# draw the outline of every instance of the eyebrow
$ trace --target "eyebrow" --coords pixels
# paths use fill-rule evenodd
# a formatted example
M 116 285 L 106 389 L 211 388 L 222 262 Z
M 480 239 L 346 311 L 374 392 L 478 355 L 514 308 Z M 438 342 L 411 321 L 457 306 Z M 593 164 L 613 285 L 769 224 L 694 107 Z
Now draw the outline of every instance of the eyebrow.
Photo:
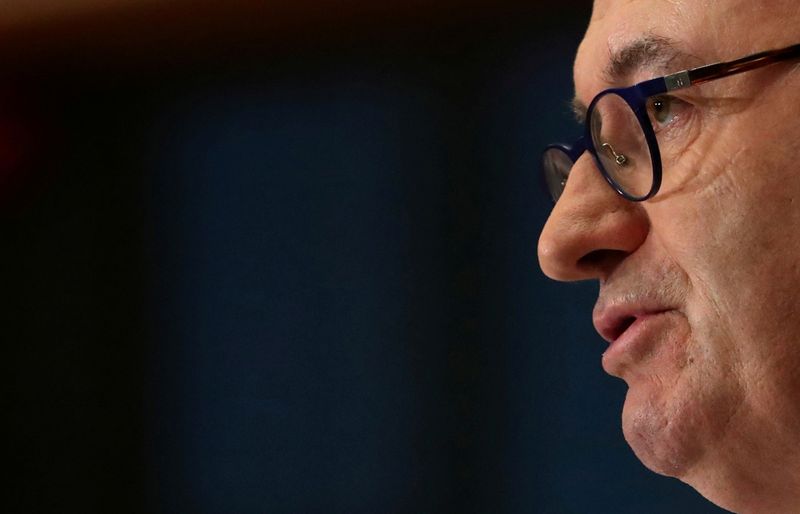
M 573 115 L 575 120 L 579 125 L 583 125 L 585 123 L 588 109 L 586 105 L 576 97 L 574 97 L 570 104 Z
M 611 51 L 610 59 L 604 71 L 604 77 L 608 83 L 618 83 L 641 68 L 650 68 L 666 72 L 671 70 L 667 69 L 676 59 L 689 57 L 676 49 L 676 43 L 666 37 L 649 34 L 629 43 L 616 51 Z
M 672 71 L 676 62 L 688 65 L 690 56 L 680 51 L 674 41 L 668 38 L 653 34 L 647 34 L 616 50 L 611 50 L 610 59 L 603 72 L 604 80 L 610 84 L 620 84 L 628 77 L 642 68 L 649 68 L 666 74 Z M 585 122 L 587 107 L 577 97 L 572 100 L 572 110 L 576 119 L 580 124 Z

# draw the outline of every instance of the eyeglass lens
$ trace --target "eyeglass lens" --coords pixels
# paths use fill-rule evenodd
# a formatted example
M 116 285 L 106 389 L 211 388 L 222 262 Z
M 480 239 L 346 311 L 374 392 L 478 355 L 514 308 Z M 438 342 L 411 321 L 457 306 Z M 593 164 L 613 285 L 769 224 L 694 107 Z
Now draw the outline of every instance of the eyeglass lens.
M 612 92 L 601 97 L 594 105 L 589 119 L 592 141 L 601 170 L 614 183 L 617 188 L 632 198 L 643 198 L 651 191 L 654 181 L 651 152 L 643 129 L 633 110 L 623 98 Z M 558 201 L 564 189 L 572 167 L 574 163 L 564 151 L 556 147 L 550 147 L 543 155 L 545 177 L 548 189 L 553 200 Z
M 543 155 L 545 178 L 548 190 L 554 202 L 558 201 L 564 189 L 570 171 L 573 165 L 572 161 L 566 153 L 557 148 L 548 148 Z
M 591 115 L 590 123 L 592 140 L 599 161 L 608 177 L 623 191 L 631 197 L 642 198 L 650 192 L 654 179 L 650 152 L 643 129 L 635 114 L 626 101 L 616 94 L 610 93 L 600 98 L 596 103 Z

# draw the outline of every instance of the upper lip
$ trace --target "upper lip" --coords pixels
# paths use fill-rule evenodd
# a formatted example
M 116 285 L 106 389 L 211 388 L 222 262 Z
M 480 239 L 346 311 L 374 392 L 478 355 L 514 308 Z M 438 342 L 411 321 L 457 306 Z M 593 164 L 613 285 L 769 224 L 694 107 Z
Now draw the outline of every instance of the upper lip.
M 598 300 L 593 311 L 593 324 L 596 330 L 607 342 L 612 343 L 618 338 L 639 318 L 646 316 L 665 312 L 671 309 L 651 295 L 630 293 L 620 296 L 601 296 Z

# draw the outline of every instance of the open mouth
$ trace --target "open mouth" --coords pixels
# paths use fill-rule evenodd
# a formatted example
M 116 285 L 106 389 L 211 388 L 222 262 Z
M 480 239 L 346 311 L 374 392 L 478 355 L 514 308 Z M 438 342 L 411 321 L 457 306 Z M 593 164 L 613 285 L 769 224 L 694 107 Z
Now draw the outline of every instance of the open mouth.
M 611 341 L 618 339 L 626 330 L 636 322 L 637 318 L 636 316 L 629 316 L 621 319 L 618 324 L 609 331 L 609 334 Z
M 629 330 L 633 326 L 648 320 L 653 317 L 670 310 L 660 306 L 654 306 L 642 309 L 641 306 L 634 307 L 628 306 L 618 306 L 601 312 L 596 312 L 593 319 L 597 332 L 609 343 L 613 343 Z

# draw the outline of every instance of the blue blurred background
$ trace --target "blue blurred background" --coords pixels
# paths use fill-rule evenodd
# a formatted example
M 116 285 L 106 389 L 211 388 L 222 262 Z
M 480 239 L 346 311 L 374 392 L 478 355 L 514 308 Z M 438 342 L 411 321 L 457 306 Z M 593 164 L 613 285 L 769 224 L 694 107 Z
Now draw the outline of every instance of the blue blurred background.
M 0 130 L 12 144 L 0 148 L 5 346 L 10 395 L 4 395 L 13 486 L 3 512 L 306 513 L 624 513 L 720 512 L 686 486 L 646 471 L 622 439 L 619 419 L 626 386 L 601 372 L 603 344 L 591 327 L 594 284 L 555 284 L 539 272 L 534 248 L 550 206 L 539 184 L 539 151 L 547 142 L 573 138 L 579 128 L 570 120 L 571 62 L 590 15 L 590 1 L 566 1 L 555 4 L 510 2 L 384 11 L 359 17 L 319 9 L 307 27 L 301 10 L 272 24 L 247 21 L 249 11 L 226 11 L 225 22 L 170 19 L 162 31 L 143 30 L 150 13 L 117 19 L 97 18 L 46 37 L 29 30 L 4 52 L 11 81 L 0 97 Z M 30 40 L 45 41 L 32 54 Z

